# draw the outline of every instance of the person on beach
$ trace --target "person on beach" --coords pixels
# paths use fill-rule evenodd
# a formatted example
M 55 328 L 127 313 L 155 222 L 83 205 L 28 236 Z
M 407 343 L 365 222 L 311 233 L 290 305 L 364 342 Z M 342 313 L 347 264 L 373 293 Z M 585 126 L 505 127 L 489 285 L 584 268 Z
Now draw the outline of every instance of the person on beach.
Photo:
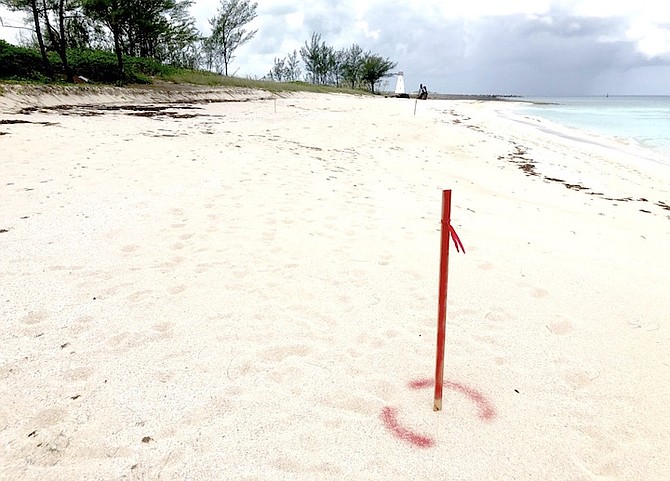
M 427 87 L 425 85 L 421 84 L 420 85 L 419 94 L 418 99 L 425 100 L 427 99 L 428 95 Z

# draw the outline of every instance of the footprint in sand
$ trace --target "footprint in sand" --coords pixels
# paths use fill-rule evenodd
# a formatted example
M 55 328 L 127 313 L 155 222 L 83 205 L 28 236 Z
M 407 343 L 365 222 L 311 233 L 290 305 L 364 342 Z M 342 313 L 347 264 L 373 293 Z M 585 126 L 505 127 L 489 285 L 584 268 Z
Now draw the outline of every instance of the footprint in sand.
M 152 327 L 153 330 L 163 333 L 167 332 L 173 329 L 174 327 L 174 323 L 170 322 L 163 322 L 155 324 Z
M 513 318 L 508 312 L 503 309 L 496 308 L 490 311 L 485 315 L 485 319 L 489 321 L 498 322 L 510 322 Z
M 168 293 L 175 295 L 185 291 L 188 288 L 184 285 L 179 285 L 171 287 L 168 289 Z
M 537 299 L 543 298 L 549 295 L 549 293 L 547 290 L 540 288 L 527 284 L 522 283 L 518 285 L 521 287 L 528 288 L 530 289 L 530 295 L 533 297 Z
M 51 409 L 44 410 L 38 413 L 33 419 L 31 425 L 37 428 L 41 428 L 55 425 L 61 422 L 65 419 L 66 413 L 63 409 L 55 408 L 49 408 Z
M 70 381 L 84 381 L 91 377 L 91 375 L 95 372 L 95 368 L 83 366 L 85 367 L 81 367 L 70 369 L 64 372 L 63 376 L 65 380 Z
M 600 373 L 596 371 L 589 372 L 578 369 L 572 369 L 564 374 L 564 378 L 566 382 L 571 388 L 575 390 L 584 388 L 590 385 L 594 380 L 600 376 Z
M 39 311 L 35 312 L 31 312 L 27 315 L 22 318 L 20 321 L 26 324 L 37 324 L 46 320 L 49 316 L 46 311 Z
M 134 293 L 126 297 L 126 299 L 130 302 L 134 303 L 138 303 L 147 300 L 151 298 L 149 295 L 154 291 L 150 290 L 143 290 L 141 291 L 137 291 Z
M 52 430 L 43 430 L 32 431 L 35 433 L 32 437 L 35 443 L 36 448 L 26 456 L 26 461 L 32 465 L 48 467 L 55 466 L 61 462 L 63 453 L 70 446 L 70 438 L 61 432 L 56 432 Z
M 303 357 L 312 352 L 312 348 L 306 345 L 298 344 L 291 346 L 284 346 L 267 348 L 258 353 L 258 357 L 270 361 L 281 361 L 288 357 L 298 356 L 299 357 Z
M 536 298 L 541 298 L 546 297 L 549 293 L 545 290 L 541 288 L 533 288 L 531 292 L 531 295 Z
M 573 327 L 572 323 L 566 320 L 557 321 L 547 325 L 548 330 L 556 335 L 565 335 L 572 331 Z

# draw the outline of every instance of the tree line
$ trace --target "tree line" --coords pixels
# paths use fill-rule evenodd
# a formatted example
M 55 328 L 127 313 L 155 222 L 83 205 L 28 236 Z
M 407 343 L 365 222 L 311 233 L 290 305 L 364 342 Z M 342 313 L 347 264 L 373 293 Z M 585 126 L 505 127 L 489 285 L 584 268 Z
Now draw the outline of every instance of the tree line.
M 311 37 L 299 51 L 306 70 L 306 80 L 316 84 L 339 86 L 346 86 L 354 89 L 364 87 L 368 88 L 374 93 L 377 82 L 395 68 L 396 63 L 377 54 L 364 50 L 356 43 L 347 48 L 339 50 L 327 45 L 318 33 L 313 33 Z M 297 50 L 282 59 L 275 58 L 273 66 L 266 78 L 270 80 L 281 81 L 297 81 L 301 73 L 297 57 Z
M 227 76 L 236 50 L 254 38 L 258 30 L 248 30 L 247 25 L 257 17 L 257 3 L 249 0 L 221 0 L 215 15 L 209 19 L 210 36 L 203 36 L 196 27 L 194 18 L 189 13 L 193 0 L 0 0 L 0 5 L 26 14 L 26 26 L 31 32 L 31 41 L 39 53 L 42 71 L 52 79 L 55 75 L 53 53 L 59 57 L 58 68 L 69 82 L 74 81 L 74 73 L 70 63 L 73 51 L 92 50 L 113 51 L 116 61 L 116 77 L 120 82 L 127 78 L 125 68 L 128 57 L 148 58 L 163 64 L 182 68 L 210 70 Z M 365 52 L 357 45 L 338 51 L 326 45 L 315 32 L 300 50 L 300 56 L 305 68 L 305 80 L 317 84 L 368 88 L 374 92 L 375 84 L 395 67 L 395 63 L 370 52 Z M 276 59 L 266 79 L 280 81 L 298 81 L 302 73 L 297 50 L 282 59 Z
M 227 75 L 228 66 L 236 49 L 251 39 L 255 33 L 246 31 L 245 25 L 255 18 L 257 4 L 246 0 L 222 0 L 216 14 L 210 21 L 212 31 L 209 36 L 202 36 L 195 26 L 195 22 L 189 11 L 193 0 L 0 0 L 0 4 L 14 11 L 24 11 L 30 20 L 33 40 L 39 50 L 43 68 L 48 76 L 53 76 L 53 69 L 47 52 L 57 52 L 67 81 L 73 81 L 73 75 L 68 62 L 68 50 L 85 49 L 112 50 L 116 56 L 119 80 L 125 79 L 124 56 L 151 58 L 159 62 L 185 68 L 197 68 L 204 64 L 211 69 L 223 65 L 223 72 Z

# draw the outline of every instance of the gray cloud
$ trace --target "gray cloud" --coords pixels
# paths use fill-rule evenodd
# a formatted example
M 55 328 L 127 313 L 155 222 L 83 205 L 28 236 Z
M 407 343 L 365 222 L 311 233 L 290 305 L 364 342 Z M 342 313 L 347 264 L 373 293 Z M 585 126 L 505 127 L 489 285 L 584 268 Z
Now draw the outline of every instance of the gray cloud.
M 311 32 L 316 32 L 321 34 L 324 40 L 328 39 L 330 44 L 334 45 L 341 42 L 342 37 L 346 37 L 354 25 L 356 20 L 350 9 L 340 3 L 333 5 L 326 5 L 322 8 L 317 8 L 311 7 L 305 10 L 305 17 L 304 24 L 311 37 Z
M 320 33 L 327 44 L 339 49 L 355 44 L 397 62 L 397 69 L 404 71 L 407 90 L 417 90 L 419 82 L 428 84 L 430 90 L 448 93 L 489 93 L 543 96 L 553 95 L 624 94 L 670 94 L 670 53 L 650 57 L 640 52 L 636 41 L 626 37 L 631 21 L 626 17 L 581 17 L 559 8 L 553 8 L 541 17 L 514 15 L 471 18 L 445 18 L 435 6 L 419 8 L 395 1 L 382 3 L 366 14 L 367 29 L 362 27 L 348 2 L 298 2 L 283 0 L 259 2 L 258 17 L 253 26 L 259 31 L 253 40 L 238 50 L 232 66 L 238 75 L 264 76 L 270 69 L 274 58 L 282 58 L 308 41 L 312 32 Z M 193 10 L 202 28 L 215 9 L 215 3 L 198 1 Z M 296 25 L 293 13 L 304 16 L 302 25 Z M 656 26 L 670 31 L 670 24 Z
M 292 14 L 300 11 L 297 5 L 293 4 L 282 4 L 266 6 L 262 4 L 259 5 L 257 10 L 260 14 L 264 15 L 275 16 L 280 16 Z
M 613 93 L 668 93 L 668 83 L 661 80 L 667 74 L 668 56 L 649 58 L 638 51 L 636 44 L 633 40 L 623 40 L 628 26 L 627 19 L 620 17 L 600 18 L 571 16 L 559 11 L 553 11 L 542 18 L 531 18 L 521 15 L 486 17 L 468 21 L 459 19 L 440 21 L 414 15 L 398 16 L 393 12 L 382 9 L 371 22 L 370 29 L 381 29 L 380 37 L 372 46 L 382 53 L 394 59 L 405 72 L 406 84 L 411 87 L 420 82 L 427 83 L 433 90 L 457 93 L 487 93 L 533 95 L 565 95 Z
M 492 19 L 485 19 L 480 27 L 477 48 L 467 61 L 472 68 L 470 77 L 486 91 L 501 87 L 504 92 L 537 95 L 597 94 L 602 93 L 603 87 L 599 82 L 606 77 L 613 79 L 615 74 L 663 62 L 659 59 L 652 61 L 639 52 L 634 41 L 603 41 L 604 38 L 623 38 L 627 25 L 624 18 L 585 18 L 555 15 L 550 15 L 551 22 L 525 19 L 517 16 Z M 482 74 L 488 70 L 493 75 L 486 77 Z

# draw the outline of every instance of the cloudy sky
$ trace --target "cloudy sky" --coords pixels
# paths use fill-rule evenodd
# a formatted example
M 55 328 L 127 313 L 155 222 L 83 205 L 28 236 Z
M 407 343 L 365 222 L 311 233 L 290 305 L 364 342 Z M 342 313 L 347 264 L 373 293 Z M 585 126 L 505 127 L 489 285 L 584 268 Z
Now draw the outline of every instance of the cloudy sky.
M 670 95 L 670 11 L 665 0 L 497 0 L 346 0 L 342 1 L 322 0 L 299 1 L 285 0 L 258 0 L 258 17 L 249 27 L 259 29 L 256 38 L 237 51 L 230 70 L 240 76 L 263 76 L 270 70 L 274 58 L 283 57 L 304 45 L 313 32 L 319 32 L 326 43 L 338 49 L 347 47 L 354 43 L 397 62 L 397 70 L 404 71 L 407 90 L 416 90 L 420 82 L 427 84 L 429 90 L 447 93 L 481 93 L 541 96 L 620 94 Z M 205 34 L 208 29 L 207 19 L 215 14 L 219 0 L 196 0 L 191 8 L 199 29 Z M 16 30 L 0 29 L 0 37 L 13 41 Z M 0 15 L 7 24 L 14 18 L 3 11 Z

